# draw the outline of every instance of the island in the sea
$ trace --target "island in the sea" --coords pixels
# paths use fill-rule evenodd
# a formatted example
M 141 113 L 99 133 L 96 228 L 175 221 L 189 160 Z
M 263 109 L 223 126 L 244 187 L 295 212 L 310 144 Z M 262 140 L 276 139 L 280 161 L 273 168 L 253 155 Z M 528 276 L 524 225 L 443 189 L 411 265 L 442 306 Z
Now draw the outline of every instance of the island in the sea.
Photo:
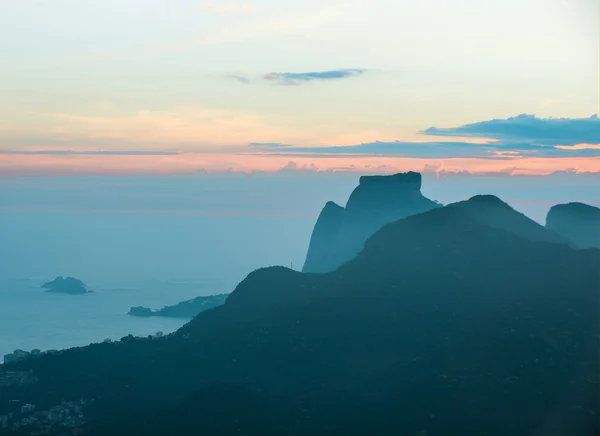
M 201 312 L 224 304 L 229 294 L 225 293 L 224 294 L 220 294 L 198 297 L 178 303 L 174 305 L 164 307 L 161 309 L 155 310 L 141 306 L 131 307 L 128 314 L 134 316 L 144 317 L 159 316 L 177 318 L 193 318 Z
M 85 284 L 80 280 L 76 278 L 72 277 L 66 277 L 58 276 L 53 280 L 45 283 L 42 287 L 48 292 L 71 294 L 84 294 L 94 292 L 89 290 Z

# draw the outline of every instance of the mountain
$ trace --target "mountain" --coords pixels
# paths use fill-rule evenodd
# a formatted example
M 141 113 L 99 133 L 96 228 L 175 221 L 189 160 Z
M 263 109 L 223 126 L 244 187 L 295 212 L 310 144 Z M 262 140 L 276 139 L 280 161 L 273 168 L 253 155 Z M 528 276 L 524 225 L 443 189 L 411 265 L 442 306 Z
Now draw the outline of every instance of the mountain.
M 569 240 L 550 229 L 546 228 L 523 214 L 515 210 L 496 196 L 492 195 L 477 195 L 472 197 L 467 201 L 463 201 L 451 204 L 446 207 L 453 208 L 460 208 L 475 216 L 492 228 L 502 229 L 515 235 L 535 241 L 541 241 L 565 244 L 570 244 Z
M 588 248 L 593 247 L 600 248 L 600 208 L 582 203 L 574 202 L 570 203 L 555 205 L 549 211 L 546 218 L 546 228 L 550 229 L 568 239 L 575 247 L 582 248 Z
M 600 294 L 600 249 L 576 250 L 564 244 L 519 236 L 524 218 L 496 198 L 479 198 L 418 214 L 385 225 L 365 243 L 363 251 L 336 270 L 325 274 L 304 274 L 281 267 L 263 268 L 252 273 L 237 286 L 224 305 L 203 312 L 175 333 L 160 339 L 126 337 L 114 344 L 95 344 L 5 365 L 0 372 L 0 414 L 15 413 L 8 424 L 43 422 L 44 412 L 63 404 L 88 423 L 80 427 L 84 434 L 111 435 L 141 434 L 216 435 L 428 435 L 529 435 L 586 436 L 600 432 L 597 359 Z M 505 218 L 490 225 L 490 205 L 505 214 Z M 21 413 L 20 404 L 34 404 L 39 417 Z M 67 429 L 65 420 L 55 423 L 56 433 Z M 81 415 L 76 407 L 86 402 Z
M 140 306 L 131 307 L 128 314 L 133 316 L 144 317 L 159 316 L 177 318 L 193 318 L 201 312 L 221 305 L 225 302 L 228 294 L 216 294 L 218 295 L 202 296 L 198 297 L 156 310 Z
M 441 205 L 421 195 L 421 174 L 414 172 L 409 172 L 386 176 L 361 176 L 358 185 L 350 195 L 345 208 L 328 201 L 320 214 L 313 230 L 305 263 L 302 272 L 321 273 L 331 271 L 352 258 L 362 249 L 365 241 L 385 224 L 414 214 L 421 213 Z
M 322 210 L 313 229 L 305 262 L 302 272 L 317 272 L 329 263 L 328 257 L 337 242 L 343 223 L 345 209 L 330 200 Z

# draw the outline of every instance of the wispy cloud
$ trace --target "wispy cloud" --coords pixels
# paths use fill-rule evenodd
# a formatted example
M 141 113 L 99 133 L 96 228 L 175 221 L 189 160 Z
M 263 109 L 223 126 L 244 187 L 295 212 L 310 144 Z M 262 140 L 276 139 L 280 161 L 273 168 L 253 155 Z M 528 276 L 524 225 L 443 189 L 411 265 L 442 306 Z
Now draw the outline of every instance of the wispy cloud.
M 244 75 L 238 74 L 225 74 L 224 76 L 227 78 L 233 79 L 238 81 L 239 82 L 246 84 L 250 83 L 250 80 L 246 77 Z
M 598 172 L 597 161 L 589 158 L 571 157 L 562 158 L 522 157 L 501 160 L 464 157 L 443 159 L 427 158 L 400 158 L 389 156 L 355 156 L 339 155 L 299 156 L 281 155 L 277 156 L 261 154 L 257 155 L 190 153 L 167 155 L 76 155 L 44 154 L 14 155 L 0 153 L 0 177 L 76 176 L 145 175 L 175 175 L 196 174 L 200 172 L 215 173 L 296 172 L 337 172 L 341 171 L 379 173 L 390 173 L 410 170 L 435 172 L 439 174 L 453 172 L 466 172 L 482 174 L 504 172 L 510 175 L 522 174 L 535 175 L 543 175 L 558 171 L 567 171 L 576 174 Z
M 314 81 L 329 81 L 342 79 L 357 76 L 368 71 L 364 69 L 339 69 L 313 72 L 270 72 L 256 78 L 251 78 L 242 73 L 228 73 L 223 75 L 224 78 L 232 79 L 244 84 L 257 83 L 264 81 L 275 84 L 286 85 L 298 85 Z
M 408 142 L 398 141 L 390 142 L 374 141 L 376 142 L 364 143 L 355 145 L 316 147 L 296 147 L 280 151 L 283 153 L 291 153 L 308 154 L 314 156 L 332 154 L 330 155 L 383 156 L 429 158 L 477 157 L 492 157 L 491 149 L 485 145 L 462 142 Z
M 315 172 L 320 171 L 315 163 L 305 164 L 300 165 L 293 161 L 289 161 L 288 163 L 279 169 L 279 172 Z
M 477 122 L 453 128 L 443 128 L 431 127 L 419 133 L 428 135 L 441 136 L 482 137 L 495 139 L 507 143 L 519 142 L 537 145 L 572 145 L 584 143 L 591 144 L 600 144 L 600 121 L 597 114 L 587 118 L 538 118 L 534 115 L 528 114 L 522 114 L 514 117 Z
M 423 158 L 427 159 L 472 158 L 502 160 L 525 157 L 554 158 L 566 157 L 595 158 L 600 157 L 600 124 L 597 115 L 586 118 L 557 118 L 539 119 L 532 115 L 478 122 L 457 127 L 426 129 L 423 133 L 428 136 L 402 141 L 369 141 L 379 133 L 375 130 L 356 136 L 323 138 L 318 133 L 303 129 L 284 128 L 284 120 L 272 115 L 258 115 L 237 111 L 222 111 L 191 107 L 167 112 L 140 111 L 126 116 L 79 116 L 67 114 L 50 114 L 41 121 L 60 122 L 50 128 L 39 122 L 40 130 L 20 131 L 0 128 L 0 154 L 62 155 L 167 155 L 179 152 L 261 154 L 268 156 L 287 156 L 322 157 L 346 155 L 350 157 L 385 156 L 400 158 Z M 248 142 L 248 138 L 267 138 L 270 140 Z M 548 127 L 551 133 L 546 133 L 538 124 Z
M 72 150 L 4 150 L 0 149 L 0 154 L 17 155 L 99 155 L 132 156 L 162 156 L 175 155 L 179 154 L 178 152 L 162 151 L 129 150 L 86 150 L 82 151 Z
M 360 75 L 365 73 L 368 70 L 362 69 L 336 69 L 338 70 L 333 70 L 314 72 L 301 72 L 297 73 L 291 72 L 285 72 L 281 73 L 277 72 L 272 72 L 264 75 L 262 79 L 288 85 L 296 85 L 312 81 L 323 81 L 343 79 Z
M 52 131 L 60 140 L 53 143 L 43 142 L 20 147 L 14 138 L 0 136 L 0 176 L 113 174 L 189 174 L 204 170 L 215 172 L 237 171 L 244 172 L 267 171 L 369 171 L 387 168 L 399 171 L 409 169 L 428 169 L 483 172 L 507 171 L 511 174 L 546 174 L 552 171 L 574 169 L 577 173 L 598 171 L 600 143 L 589 126 L 599 123 L 597 117 L 565 119 L 542 119 L 554 127 L 554 136 L 539 133 L 535 138 L 531 129 L 518 130 L 483 128 L 493 122 L 510 127 L 510 121 L 520 117 L 480 122 L 452 128 L 427 130 L 428 134 L 443 132 L 446 137 L 452 136 L 454 141 L 435 140 L 428 142 L 406 141 L 365 142 L 352 145 L 308 147 L 290 145 L 301 137 L 277 128 L 277 119 L 258 117 L 239 112 L 190 109 L 175 113 L 138 112 L 125 119 L 116 117 L 79 117 L 62 114 L 57 117 L 68 124 Z M 266 138 L 269 142 L 248 142 L 248 138 Z M 219 137 L 223 132 L 235 131 L 235 137 Z M 299 144 L 320 143 L 300 139 Z M 125 140 L 132 137 L 138 138 L 134 144 Z
M 316 157 L 320 155 L 375 156 L 382 156 L 412 158 L 429 158 L 434 159 L 463 157 L 500 160 L 525 156 L 548 157 L 598 157 L 600 153 L 597 147 L 593 146 L 586 148 L 582 147 L 540 146 L 524 143 L 507 145 L 501 143 L 479 144 L 464 142 L 406 142 L 402 141 L 386 142 L 377 141 L 355 145 L 318 147 L 293 147 L 272 152 L 277 153 L 291 155 L 291 154 L 308 155 Z
M 420 133 L 427 135 L 481 139 L 487 138 L 492 140 L 487 142 L 447 141 L 416 142 L 406 141 L 381 142 L 377 141 L 355 145 L 314 147 L 295 147 L 276 152 L 288 154 L 292 153 L 316 155 L 337 155 L 390 156 L 412 158 L 449 158 L 466 157 L 503 160 L 526 156 L 545 157 L 600 157 L 600 123 L 596 114 L 588 118 L 556 118 L 541 119 L 531 115 L 521 115 L 510 118 L 478 122 L 454 128 L 438 128 L 432 127 Z

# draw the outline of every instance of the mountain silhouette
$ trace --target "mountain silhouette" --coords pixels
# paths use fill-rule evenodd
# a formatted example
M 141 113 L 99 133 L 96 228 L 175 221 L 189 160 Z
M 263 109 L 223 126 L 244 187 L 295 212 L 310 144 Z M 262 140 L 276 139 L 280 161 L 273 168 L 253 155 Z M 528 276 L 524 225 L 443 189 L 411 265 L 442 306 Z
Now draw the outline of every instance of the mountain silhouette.
M 582 248 L 588 248 L 593 247 L 600 248 L 600 208 L 582 203 L 574 202 L 570 203 L 555 205 L 549 211 L 546 218 L 546 228 L 550 229 L 568 239 L 575 247 Z
M 162 339 L 125 338 L 116 344 L 97 344 L 7 365 L 6 371 L 31 371 L 38 381 L 21 388 L 0 389 L 0 414 L 6 413 L 14 397 L 44 409 L 65 399 L 93 399 L 86 412 L 89 434 L 124 434 L 299 435 L 483 435 L 598 435 L 598 375 L 597 366 L 600 272 L 600 249 L 576 250 L 563 243 L 548 242 L 556 236 L 544 228 L 530 227 L 537 236 L 519 235 L 530 222 L 496 197 L 480 196 L 388 223 L 367 240 L 357 257 L 326 274 L 304 274 L 282 267 L 263 268 L 248 275 L 220 307 L 204 311 L 177 332 Z
M 229 294 L 214 294 L 212 295 L 195 297 L 195 298 L 183 301 L 173 305 L 166 306 L 160 309 L 155 310 L 142 306 L 137 306 L 131 307 L 128 313 L 129 315 L 141 317 L 151 317 L 155 316 L 175 318 L 187 318 L 191 319 L 201 312 L 223 304 Z
M 521 237 L 535 241 L 540 241 L 569 244 L 568 239 L 541 225 L 520 212 L 514 210 L 514 209 L 494 195 L 476 195 L 468 200 L 450 204 L 446 207 L 455 208 L 462 208 L 477 217 L 491 227 L 504 230 Z
M 331 264 L 328 258 L 336 246 L 343 223 L 345 209 L 330 200 L 325 205 L 320 214 L 314 227 L 311 237 L 306 259 L 303 268 L 303 272 L 320 272 L 325 270 Z
M 407 216 L 426 211 L 441 205 L 421 195 L 421 174 L 414 172 L 406 172 L 393 175 L 363 176 L 359 178 L 359 184 L 352 192 L 344 209 L 333 202 L 327 202 L 320 214 L 313 230 L 305 263 L 302 271 L 320 273 L 331 271 L 352 258 L 363 248 L 365 241 L 385 224 Z

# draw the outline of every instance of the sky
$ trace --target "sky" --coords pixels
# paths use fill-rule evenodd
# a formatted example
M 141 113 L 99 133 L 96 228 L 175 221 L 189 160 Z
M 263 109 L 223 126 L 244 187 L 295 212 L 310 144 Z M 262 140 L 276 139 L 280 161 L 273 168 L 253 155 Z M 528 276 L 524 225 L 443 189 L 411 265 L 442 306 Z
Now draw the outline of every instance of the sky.
M 0 0 L 0 176 L 139 175 L 174 175 L 214 172 L 324 171 L 386 173 L 405 170 L 540 175 L 563 171 L 581 173 L 600 172 L 599 69 L 598 1 L 594 0 L 305 0 L 299 3 L 270 0 L 227 1 L 157 0 Z

